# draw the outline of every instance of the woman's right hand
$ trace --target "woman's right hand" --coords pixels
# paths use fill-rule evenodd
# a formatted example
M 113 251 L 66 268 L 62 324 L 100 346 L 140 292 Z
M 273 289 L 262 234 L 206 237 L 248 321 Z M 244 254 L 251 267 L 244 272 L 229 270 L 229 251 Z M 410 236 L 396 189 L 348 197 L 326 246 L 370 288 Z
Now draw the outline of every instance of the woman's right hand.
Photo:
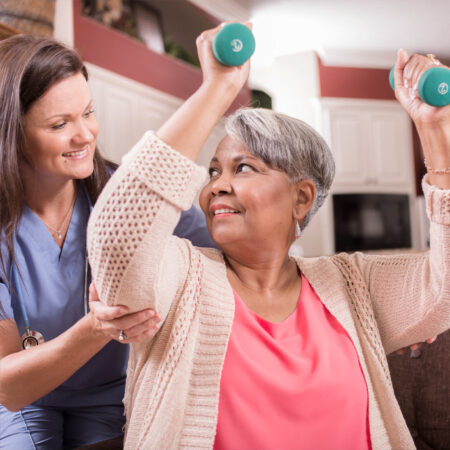
M 157 333 L 161 319 L 157 313 L 152 309 L 147 309 L 133 313 L 128 313 L 128 307 L 123 305 L 112 306 L 108 306 L 101 303 L 96 289 L 94 283 L 91 283 L 89 290 L 89 298 L 90 312 L 94 329 L 98 332 L 109 338 L 125 344 L 141 342 L 152 337 Z M 124 338 L 120 339 L 121 331 Z
M 250 67 L 250 59 L 240 66 L 226 66 L 217 61 L 213 53 L 212 46 L 214 38 L 226 23 L 224 23 L 214 28 L 204 31 L 198 37 L 196 41 L 198 55 L 203 74 L 203 83 L 206 84 L 217 82 L 224 83 L 228 83 L 230 88 L 234 87 L 238 93 L 241 90 L 248 78 Z M 252 29 L 252 24 L 249 22 L 242 23 L 250 29 Z

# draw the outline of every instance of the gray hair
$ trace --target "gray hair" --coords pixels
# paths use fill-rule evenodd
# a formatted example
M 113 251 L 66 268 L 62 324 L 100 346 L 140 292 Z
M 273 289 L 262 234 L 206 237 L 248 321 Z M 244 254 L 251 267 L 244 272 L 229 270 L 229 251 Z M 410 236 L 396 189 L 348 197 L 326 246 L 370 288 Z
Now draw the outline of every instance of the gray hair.
M 311 127 L 304 122 L 285 115 L 261 108 L 241 108 L 227 118 L 226 129 L 227 134 L 243 143 L 251 153 L 259 158 L 272 168 L 285 172 L 293 184 L 305 179 L 311 179 L 315 184 L 317 193 L 312 207 L 302 221 L 301 227 L 302 231 L 326 199 L 335 174 L 335 163 L 329 147 L 323 138 Z

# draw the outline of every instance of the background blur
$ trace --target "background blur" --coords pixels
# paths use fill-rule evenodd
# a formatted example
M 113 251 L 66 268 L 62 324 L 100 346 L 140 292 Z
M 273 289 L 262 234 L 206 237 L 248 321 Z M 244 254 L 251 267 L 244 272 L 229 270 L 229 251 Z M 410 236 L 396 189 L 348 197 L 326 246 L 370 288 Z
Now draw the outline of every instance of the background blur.
M 337 174 L 331 196 L 293 248 L 293 252 L 311 256 L 329 254 L 341 249 L 338 240 L 345 235 L 357 248 L 363 241 L 374 249 L 399 247 L 420 250 L 428 247 L 427 227 L 420 184 L 424 169 L 420 145 L 411 122 L 396 101 L 388 83 L 389 69 L 395 61 L 396 51 L 400 46 L 411 52 L 433 53 L 443 61 L 450 61 L 449 30 L 450 0 L 431 0 L 427 2 L 415 0 L 182 0 L 0 0 L 0 35 L 4 37 L 17 31 L 51 35 L 78 49 L 87 64 L 90 75 L 90 85 L 100 126 L 99 146 L 106 156 L 118 162 L 147 129 L 156 129 L 201 83 L 201 75 L 195 55 L 195 37 L 203 30 L 228 20 L 253 21 L 256 46 L 250 79 L 231 109 L 248 105 L 268 107 L 304 120 L 318 130 L 328 141 L 336 158 Z M 224 131 L 220 122 L 199 158 L 199 163 L 207 165 Z

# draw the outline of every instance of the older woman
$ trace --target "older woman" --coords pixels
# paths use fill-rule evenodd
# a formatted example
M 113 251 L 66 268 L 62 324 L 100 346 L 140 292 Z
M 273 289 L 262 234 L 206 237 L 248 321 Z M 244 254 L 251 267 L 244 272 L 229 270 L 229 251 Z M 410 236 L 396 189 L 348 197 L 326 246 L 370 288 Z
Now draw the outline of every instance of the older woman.
M 162 324 L 155 338 L 132 345 L 125 400 L 127 419 L 126 448 L 209 448 L 270 449 L 281 448 L 330 449 L 407 448 L 414 447 L 392 390 L 385 354 L 448 329 L 450 322 L 449 280 L 450 216 L 450 138 L 450 108 L 432 108 L 422 103 L 406 85 L 413 86 L 429 62 L 427 58 L 399 53 L 396 74 L 397 97 L 416 123 L 430 168 L 424 186 L 431 223 L 431 250 L 428 254 L 396 256 L 343 255 L 310 259 L 291 259 L 288 253 L 298 227 L 303 228 L 325 197 L 335 172 L 331 154 L 322 138 L 303 122 L 269 111 L 244 109 L 228 119 L 227 132 L 210 163 L 209 179 L 199 198 L 210 232 L 221 251 L 200 249 L 170 234 L 182 209 L 188 208 L 203 180 L 203 169 L 193 162 L 210 131 L 231 103 L 247 77 L 248 63 L 238 68 L 223 67 L 212 58 L 211 43 L 216 29 L 203 33 L 197 42 L 205 80 L 200 88 L 156 134 L 147 133 L 134 148 L 104 190 L 93 211 L 88 228 L 88 248 L 100 299 L 110 305 L 127 304 L 132 312 L 151 307 L 161 316 Z

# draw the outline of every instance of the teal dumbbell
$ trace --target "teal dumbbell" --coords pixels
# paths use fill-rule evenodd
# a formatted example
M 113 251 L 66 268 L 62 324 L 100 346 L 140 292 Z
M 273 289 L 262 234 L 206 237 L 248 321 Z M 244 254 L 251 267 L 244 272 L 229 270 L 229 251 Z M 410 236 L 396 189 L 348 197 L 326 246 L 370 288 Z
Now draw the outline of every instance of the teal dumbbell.
M 436 106 L 440 107 L 450 105 L 450 94 L 449 90 L 450 82 L 450 70 L 443 67 L 432 67 L 424 72 L 419 79 L 418 88 L 418 94 L 422 101 L 432 106 Z M 395 89 L 394 82 L 394 67 L 392 67 L 389 76 L 389 81 L 393 90 Z
M 218 32 L 213 41 L 213 52 L 217 60 L 221 63 L 228 66 L 239 66 L 245 63 L 251 56 L 255 49 L 255 40 L 252 31 L 246 26 L 239 23 L 228 23 Z

